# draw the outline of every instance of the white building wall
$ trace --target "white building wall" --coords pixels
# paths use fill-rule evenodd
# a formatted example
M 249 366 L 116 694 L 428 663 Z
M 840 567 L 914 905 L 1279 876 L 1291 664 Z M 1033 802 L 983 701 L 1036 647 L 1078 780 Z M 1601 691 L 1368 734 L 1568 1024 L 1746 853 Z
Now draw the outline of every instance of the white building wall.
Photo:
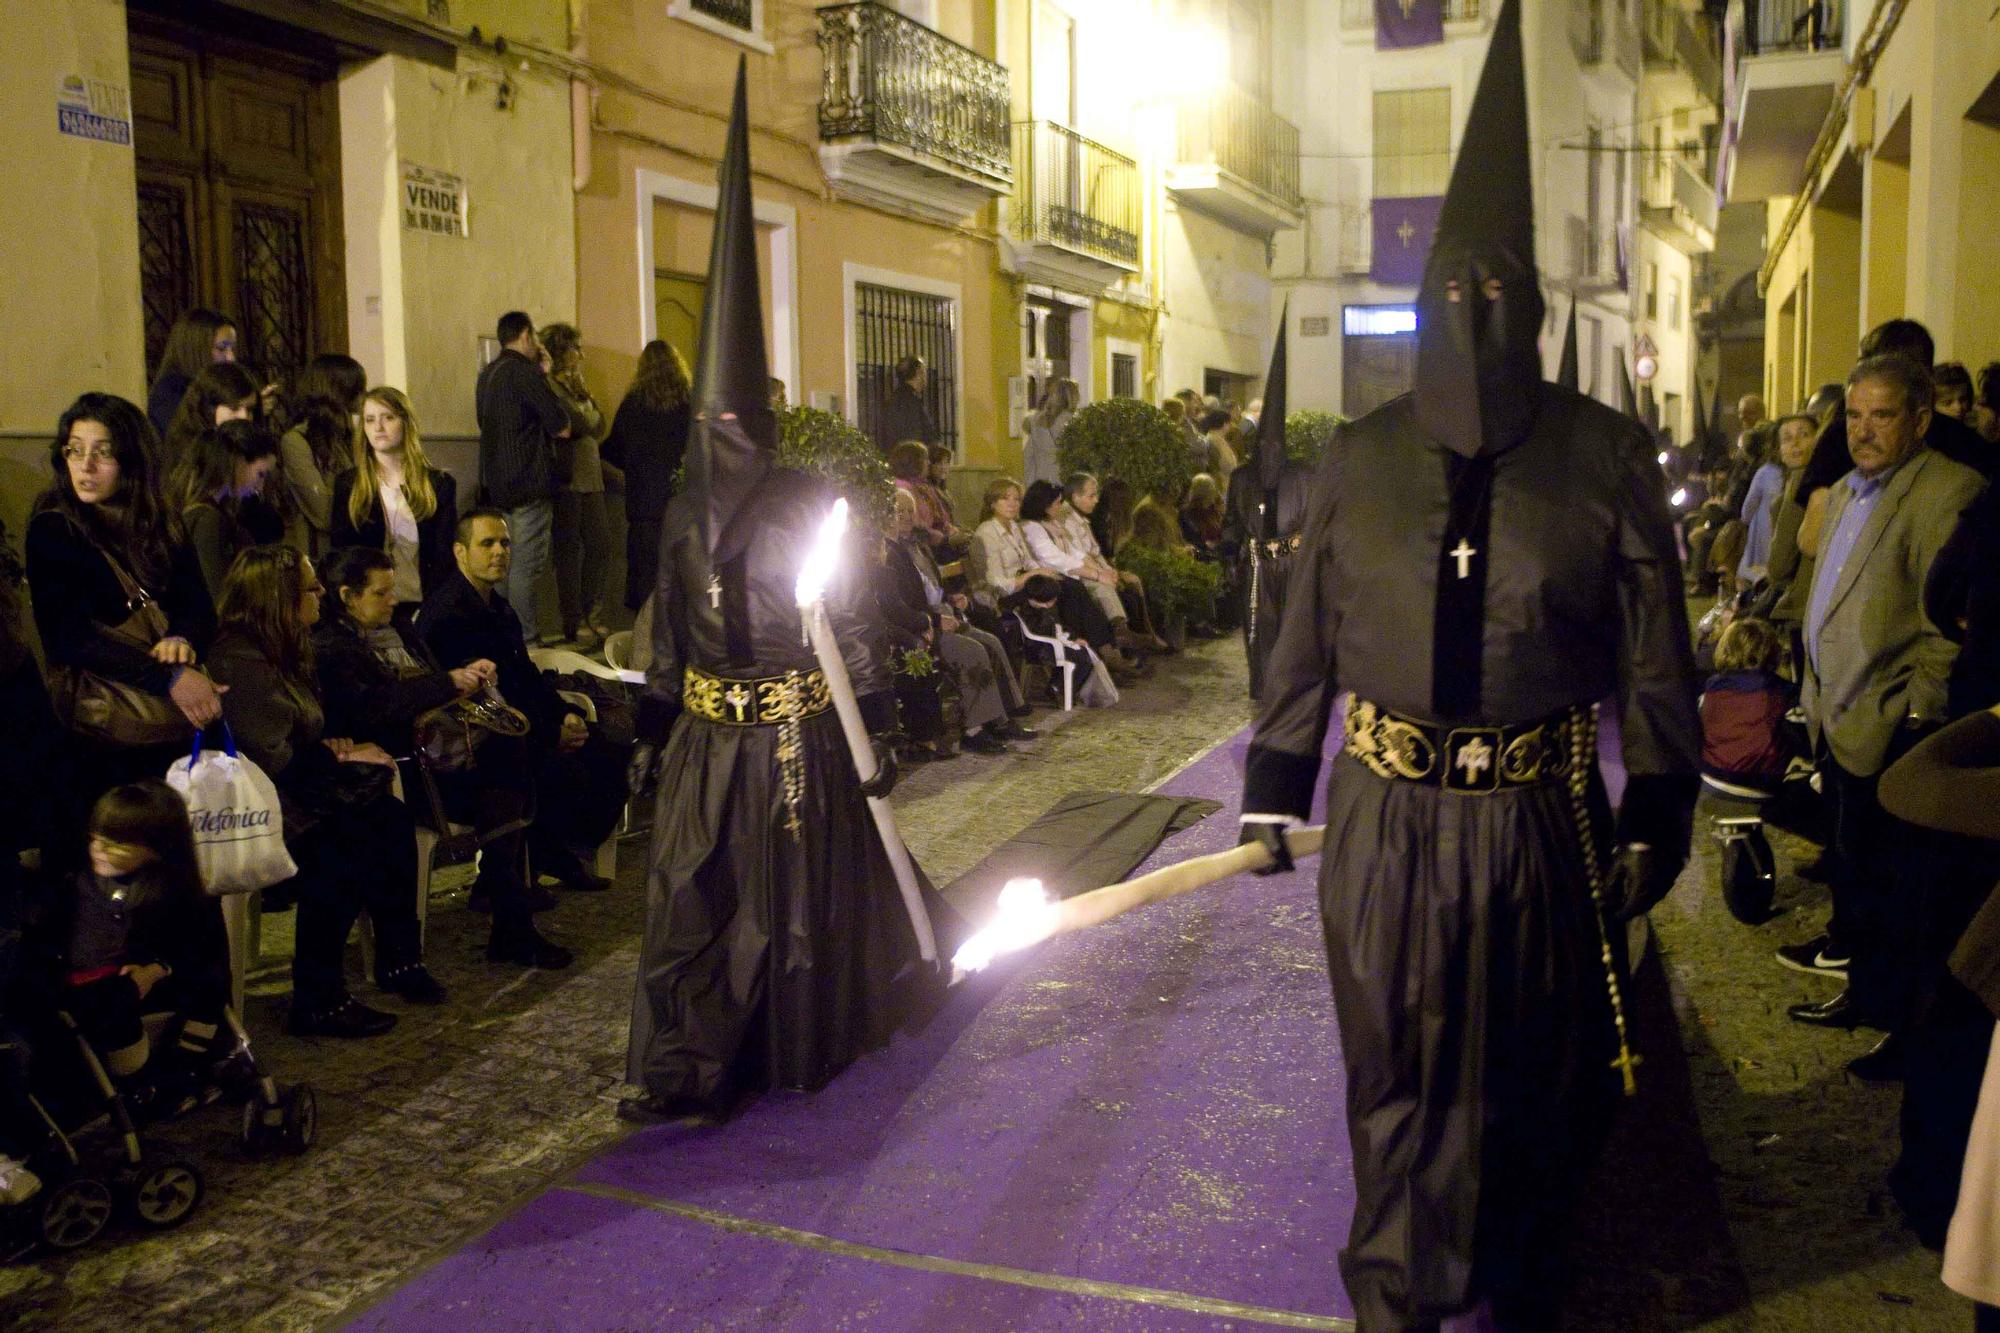
M 1260 378 L 1269 365 L 1271 326 L 1277 315 L 1263 240 L 1169 199 L 1162 211 L 1161 244 L 1166 316 L 1161 361 L 1164 393 L 1202 385 L 1204 371 L 1210 368 Z

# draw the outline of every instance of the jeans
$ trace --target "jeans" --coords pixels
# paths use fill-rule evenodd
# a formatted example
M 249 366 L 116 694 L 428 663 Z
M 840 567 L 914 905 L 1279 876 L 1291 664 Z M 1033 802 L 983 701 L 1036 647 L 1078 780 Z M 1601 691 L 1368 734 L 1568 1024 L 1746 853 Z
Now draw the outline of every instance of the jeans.
M 590 613 L 601 604 L 611 551 L 610 527 L 604 491 L 580 492 L 565 490 L 554 499 L 554 558 L 561 623 L 565 638 L 573 638 Z
M 536 606 L 536 588 L 544 572 L 550 568 L 552 562 L 554 502 L 546 498 L 507 510 L 507 519 L 512 545 L 512 561 L 505 587 L 505 596 L 520 620 L 525 637 L 531 644 L 540 635 L 540 623 Z

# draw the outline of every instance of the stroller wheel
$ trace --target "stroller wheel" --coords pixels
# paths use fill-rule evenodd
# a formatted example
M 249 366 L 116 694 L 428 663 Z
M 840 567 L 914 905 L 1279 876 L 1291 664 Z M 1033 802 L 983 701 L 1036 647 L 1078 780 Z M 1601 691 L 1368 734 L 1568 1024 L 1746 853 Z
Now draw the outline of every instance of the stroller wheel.
M 317 1113 L 315 1093 L 309 1084 L 300 1084 L 284 1093 L 280 1101 L 282 1116 L 282 1141 L 285 1148 L 293 1154 L 302 1154 L 312 1147 L 317 1137 Z
M 204 1185 L 199 1169 L 185 1160 L 165 1159 L 141 1171 L 131 1188 L 128 1207 L 133 1220 L 150 1229 L 165 1230 L 180 1225 L 193 1213 L 203 1197 Z
M 115 1210 L 112 1190 L 103 1180 L 89 1176 L 76 1176 L 50 1188 L 44 1197 L 41 1209 L 39 1231 L 42 1240 L 53 1249 L 70 1250 L 89 1244 L 105 1230 Z
M 1761 924 L 1770 918 L 1775 894 L 1775 860 L 1769 844 L 1760 828 L 1749 828 L 1724 840 L 1721 855 L 1721 876 L 1724 901 L 1732 916 L 1745 925 Z

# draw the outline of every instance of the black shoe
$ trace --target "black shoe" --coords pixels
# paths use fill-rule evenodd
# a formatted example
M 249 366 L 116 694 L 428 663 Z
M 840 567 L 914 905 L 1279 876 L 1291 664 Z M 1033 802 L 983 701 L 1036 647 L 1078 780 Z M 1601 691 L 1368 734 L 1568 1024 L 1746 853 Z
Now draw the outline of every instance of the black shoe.
M 1863 1025 L 1864 1020 L 1850 999 L 1850 991 L 1843 989 L 1839 994 L 1824 1002 L 1795 1004 L 1788 1007 L 1787 1014 L 1792 1020 L 1815 1026 L 1847 1030 Z
M 720 1119 L 724 1113 L 709 1102 L 696 1097 L 663 1097 L 649 1093 L 621 1099 L 617 1104 L 616 1115 L 620 1119 L 640 1124 L 653 1125 L 692 1121 L 714 1121 Z
M 1031 716 L 1035 710 L 1032 703 L 1025 702 L 1017 707 L 1010 707 L 1006 710 L 1010 718 L 1017 720 Z
M 555 874 L 559 885 L 565 891 L 586 893 L 607 891 L 614 885 L 612 880 L 596 874 L 579 863 L 572 869 L 565 869 Z
M 387 969 L 376 976 L 378 987 L 397 996 L 410 1004 L 435 1005 L 443 1003 L 447 997 L 447 992 L 421 962 L 405 964 Z
M 1829 936 L 1823 934 L 1815 939 L 1796 945 L 1783 946 L 1775 950 L 1776 961 L 1782 966 L 1798 971 L 1847 979 L 1850 959 L 1831 950 Z
M 1870 1050 L 1848 1062 L 1846 1068 L 1855 1077 L 1872 1082 L 1895 1082 L 1903 1080 L 1905 1072 L 1905 1050 L 1901 1034 L 1892 1032 L 1885 1036 Z
M 315 1011 L 303 1010 L 295 1004 L 287 1018 L 286 1031 L 294 1036 L 320 1036 L 336 1038 L 366 1038 L 386 1033 L 397 1024 L 397 1015 L 374 1009 L 348 997 L 327 1008 Z
M 505 935 L 496 933 L 487 946 L 486 956 L 489 961 L 547 970 L 558 970 L 569 967 L 574 957 L 573 952 L 548 940 L 530 926 L 518 932 Z
M 524 909 L 531 913 L 552 909 L 559 901 L 556 895 L 537 885 L 522 891 Z M 488 915 L 492 909 L 490 892 L 475 883 L 468 898 L 467 906 L 469 910 Z
M 962 737 L 961 744 L 963 749 L 975 753 L 989 755 L 1004 755 L 1012 752 L 1003 740 L 983 729 Z
M 988 732 L 1004 740 L 1015 740 L 1024 741 L 1037 738 L 1040 733 L 1035 729 L 1010 720 L 989 725 Z

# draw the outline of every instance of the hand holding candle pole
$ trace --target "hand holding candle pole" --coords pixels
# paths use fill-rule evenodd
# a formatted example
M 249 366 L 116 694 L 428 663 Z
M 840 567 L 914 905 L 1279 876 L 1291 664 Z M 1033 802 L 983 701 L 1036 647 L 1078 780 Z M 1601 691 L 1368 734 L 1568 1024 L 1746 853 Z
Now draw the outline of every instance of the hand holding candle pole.
M 877 772 L 875 756 L 841 652 L 825 609 L 825 591 L 836 570 L 849 516 L 845 497 L 837 499 L 820 529 L 802 567 L 795 586 L 795 598 L 801 613 L 805 635 L 827 680 L 829 692 L 861 782 L 872 782 Z M 936 962 L 935 939 L 910 856 L 900 836 L 891 807 L 885 798 L 870 796 L 866 800 L 884 846 L 918 942 L 920 956 L 927 962 Z
M 961 973 L 979 972 L 997 956 L 1024 949 L 1051 937 L 1096 925 L 1138 907 L 1175 897 L 1243 872 L 1262 869 L 1272 862 L 1271 852 L 1254 841 L 1165 867 L 1136 878 L 1059 901 L 1051 901 L 1038 880 L 1010 880 L 1000 894 L 994 920 L 967 940 L 954 955 L 954 967 Z M 1324 825 L 1292 829 L 1286 835 L 1287 847 L 1294 859 L 1319 852 L 1323 843 Z

